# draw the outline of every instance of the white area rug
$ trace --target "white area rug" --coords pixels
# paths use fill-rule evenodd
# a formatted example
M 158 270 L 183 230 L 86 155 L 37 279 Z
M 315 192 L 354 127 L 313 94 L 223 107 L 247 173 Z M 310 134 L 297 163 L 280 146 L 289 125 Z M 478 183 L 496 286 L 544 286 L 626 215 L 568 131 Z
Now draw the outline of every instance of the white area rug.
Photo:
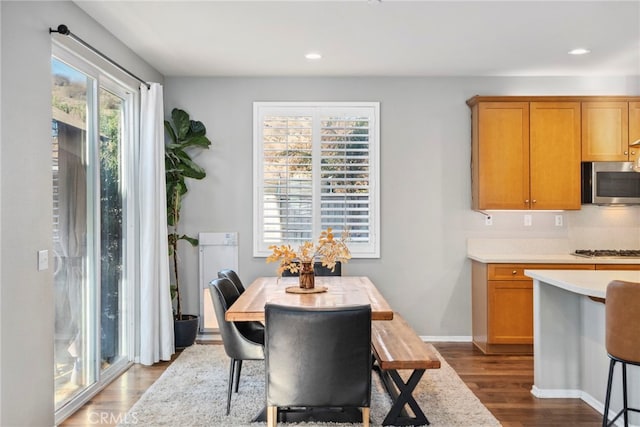
M 218 426 L 231 427 L 267 425 L 264 423 L 251 423 L 251 419 L 263 408 L 265 399 L 264 382 L 264 363 L 260 361 L 245 361 L 243 365 L 239 393 L 233 393 L 230 416 L 225 416 L 229 360 L 222 345 L 195 345 L 186 349 L 182 353 L 129 411 L 122 426 L 135 425 L 149 427 L 161 426 L 182 427 Z M 420 383 L 414 392 L 417 401 L 434 427 L 445 426 L 500 426 L 499 422 L 477 398 L 439 354 L 441 369 L 426 371 Z M 371 415 L 373 425 L 380 425 L 392 404 L 377 374 L 373 372 Z M 278 423 L 285 426 L 300 425 L 310 426 L 335 424 L 304 423 L 300 424 Z

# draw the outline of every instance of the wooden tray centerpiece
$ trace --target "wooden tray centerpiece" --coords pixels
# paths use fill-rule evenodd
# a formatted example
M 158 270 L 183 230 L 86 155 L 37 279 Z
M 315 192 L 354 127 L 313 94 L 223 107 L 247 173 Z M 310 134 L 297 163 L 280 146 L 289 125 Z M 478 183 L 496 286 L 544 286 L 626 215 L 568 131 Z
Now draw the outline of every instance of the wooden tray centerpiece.
M 310 294 L 326 292 L 329 289 L 325 286 L 319 286 L 312 288 L 302 288 L 299 286 L 290 286 L 284 289 L 287 293 L 300 294 Z

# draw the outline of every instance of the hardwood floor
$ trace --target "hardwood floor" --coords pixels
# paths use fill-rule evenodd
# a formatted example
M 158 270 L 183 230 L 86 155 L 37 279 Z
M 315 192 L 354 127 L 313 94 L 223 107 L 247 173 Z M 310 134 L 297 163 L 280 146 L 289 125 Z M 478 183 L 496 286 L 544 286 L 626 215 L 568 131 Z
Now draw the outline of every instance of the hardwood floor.
M 135 364 L 127 371 L 121 375 L 60 425 L 67 427 L 88 426 L 93 425 L 103 427 L 110 427 L 115 426 L 124 421 L 126 413 L 141 396 L 162 374 L 172 362 L 160 362 L 150 366 Z M 180 354 L 176 353 L 173 357 L 172 361 Z
M 470 343 L 435 343 L 434 345 L 472 391 L 505 427 L 536 426 L 570 426 L 593 427 L 601 425 L 601 415 L 585 403 L 578 399 L 536 399 L 530 392 L 533 381 L 533 360 L 531 356 L 485 356 Z M 127 411 L 162 373 L 169 366 L 170 362 L 163 362 L 150 367 L 135 365 L 106 388 L 60 426 L 67 427 L 98 425 L 102 427 L 114 426 L 123 421 Z
M 481 401 L 505 427 L 534 426 L 583 426 L 600 426 L 602 422 L 601 414 L 579 399 L 537 399 L 530 392 L 533 381 L 533 357 L 516 355 L 506 356 L 485 355 L 470 343 L 434 343 L 435 347 Z

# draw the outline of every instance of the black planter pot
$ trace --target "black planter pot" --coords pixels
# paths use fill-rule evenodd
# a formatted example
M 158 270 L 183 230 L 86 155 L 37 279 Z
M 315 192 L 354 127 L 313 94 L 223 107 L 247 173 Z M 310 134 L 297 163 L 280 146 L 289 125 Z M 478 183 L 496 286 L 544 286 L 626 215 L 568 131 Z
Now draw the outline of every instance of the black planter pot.
M 190 346 L 194 344 L 197 334 L 199 322 L 198 321 L 198 316 L 194 315 L 183 314 L 180 320 L 174 318 L 174 329 L 175 349 L 182 349 Z

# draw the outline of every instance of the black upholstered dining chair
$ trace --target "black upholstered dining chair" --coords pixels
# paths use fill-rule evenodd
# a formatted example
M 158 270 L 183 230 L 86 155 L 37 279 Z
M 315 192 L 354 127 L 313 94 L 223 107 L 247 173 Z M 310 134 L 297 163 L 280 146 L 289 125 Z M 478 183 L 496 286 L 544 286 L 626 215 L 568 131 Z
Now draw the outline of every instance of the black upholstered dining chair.
M 369 426 L 369 412 L 371 393 L 371 309 L 370 305 L 322 309 L 291 307 L 268 303 L 265 308 L 266 327 L 265 354 L 267 409 L 267 426 L 275 426 L 278 418 L 278 408 L 361 408 L 363 425 Z
M 241 280 L 235 271 L 231 269 L 223 269 L 218 272 L 218 278 L 227 278 L 232 281 L 239 293 L 240 294 L 244 293 L 245 288 Z
M 228 385 L 226 414 L 229 414 L 233 386 L 235 383 L 235 391 L 238 392 L 242 365 L 242 360 L 264 360 L 264 326 L 257 322 L 229 322 L 225 320 L 225 314 L 228 309 L 239 296 L 238 292 L 234 284 L 228 278 L 219 278 L 209 282 L 209 288 L 215 312 L 225 351 L 230 359 L 230 365 Z
M 341 261 L 336 262 L 335 267 L 333 271 L 330 269 L 322 265 L 322 262 L 316 261 L 314 264 L 314 272 L 315 276 L 342 276 L 341 266 Z M 282 276 L 285 277 L 297 276 L 299 273 L 292 273 L 288 270 L 285 270 L 282 272 Z

